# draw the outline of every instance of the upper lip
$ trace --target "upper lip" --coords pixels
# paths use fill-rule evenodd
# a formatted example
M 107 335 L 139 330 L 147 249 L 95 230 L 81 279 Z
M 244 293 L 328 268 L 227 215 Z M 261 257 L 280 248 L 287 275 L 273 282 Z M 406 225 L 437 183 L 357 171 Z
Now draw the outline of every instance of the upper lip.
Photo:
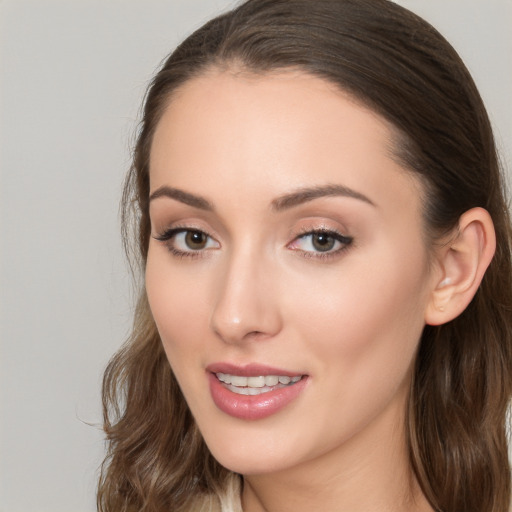
M 292 371 L 257 363 L 252 363 L 244 365 L 239 365 L 226 362 L 218 362 L 210 364 L 206 368 L 206 370 L 212 373 L 222 373 L 232 375 L 251 377 L 254 376 L 267 376 L 271 375 L 295 377 L 296 376 L 303 375 L 303 373 L 299 371 Z

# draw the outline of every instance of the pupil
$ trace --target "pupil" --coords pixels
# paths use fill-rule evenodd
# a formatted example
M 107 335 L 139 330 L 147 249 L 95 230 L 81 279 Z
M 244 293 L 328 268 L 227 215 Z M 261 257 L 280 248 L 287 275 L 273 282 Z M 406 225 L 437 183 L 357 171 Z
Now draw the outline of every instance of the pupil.
M 325 252 L 331 250 L 334 246 L 335 242 L 334 238 L 328 235 L 324 234 L 315 234 L 313 237 L 313 245 L 318 251 Z
M 195 249 L 195 250 L 204 248 L 206 241 L 206 237 L 203 233 L 196 231 L 191 231 L 186 234 L 186 242 L 187 246 L 191 249 Z

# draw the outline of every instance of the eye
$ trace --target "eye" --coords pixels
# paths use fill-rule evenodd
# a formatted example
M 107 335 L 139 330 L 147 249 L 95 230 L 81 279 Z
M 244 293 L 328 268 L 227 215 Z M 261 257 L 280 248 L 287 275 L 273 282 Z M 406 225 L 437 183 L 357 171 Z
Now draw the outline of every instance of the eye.
M 214 244 L 212 239 L 207 235 L 204 232 L 187 230 L 177 233 L 174 237 L 174 246 L 176 249 L 184 251 L 189 250 L 197 251 L 212 247 Z
M 184 228 L 171 228 L 161 235 L 154 237 L 155 239 L 166 243 L 169 249 L 174 255 L 181 256 L 199 256 L 200 253 L 206 250 L 219 248 L 220 244 L 206 233 L 200 230 Z
M 352 238 L 343 235 L 334 231 L 319 230 L 317 231 L 312 231 L 304 234 L 295 239 L 288 247 L 293 250 L 298 250 L 313 255 L 316 253 L 320 255 L 326 255 L 335 254 L 347 248 L 352 243 Z

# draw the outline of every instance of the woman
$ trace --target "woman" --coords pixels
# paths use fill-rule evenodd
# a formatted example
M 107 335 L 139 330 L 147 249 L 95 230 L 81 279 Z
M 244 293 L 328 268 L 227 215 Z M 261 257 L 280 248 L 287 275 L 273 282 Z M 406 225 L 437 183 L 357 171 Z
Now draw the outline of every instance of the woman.
M 145 102 L 144 115 L 124 196 L 125 241 L 134 241 L 145 280 L 129 342 L 111 361 L 104 380 L 105 429 L 109 444 L 98 493 L 99 510 L 196 511 L 358 510 L 504 512 L 510 506 L 510 479 L 504 420 L 511 391 L 511 297 L 510 223 L 489 119 L 471 77 L 453 49 L 431 26 L 406 10 L 386 0 L 251 0 L 200 28 L 173 52 L 151 83 Z

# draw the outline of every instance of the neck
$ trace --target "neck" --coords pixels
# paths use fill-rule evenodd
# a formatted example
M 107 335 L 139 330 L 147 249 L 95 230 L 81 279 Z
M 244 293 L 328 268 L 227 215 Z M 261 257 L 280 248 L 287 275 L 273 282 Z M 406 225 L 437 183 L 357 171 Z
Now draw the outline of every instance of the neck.
M 276 473 L 244 476 L 242 499 L 244 512 L 298 512 L 316 510 L 327 512 L 349 511 L 354 512 L 432 512 L 432 509 L 423 495 L 410 466 L 404 427 L 404 417 L 393 408 L 340 446 L 314 459 Z

